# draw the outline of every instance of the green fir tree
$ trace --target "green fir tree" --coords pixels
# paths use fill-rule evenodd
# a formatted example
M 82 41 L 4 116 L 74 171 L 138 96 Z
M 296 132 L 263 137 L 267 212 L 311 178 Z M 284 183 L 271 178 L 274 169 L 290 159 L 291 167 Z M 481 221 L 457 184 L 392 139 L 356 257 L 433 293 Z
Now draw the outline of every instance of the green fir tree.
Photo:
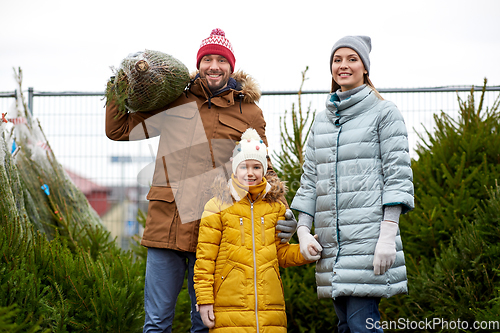
M 485 330 L 471 330 L 474 320 L 498 320 L 500 276 L 500 248 L 498 244 L 500 240 L 500 190 L 497 184 L 500 174 L 500 129 L 499 96 L 490 108 L 484 106 L 486 79 L 477 106 L 473 89 L 466 101 L 459 99 L 459 117 L 455 120 L 443 113 L 435 116 L 436 126 L 433 133 L 426 131 L 427 141 L 421 135 L 422 143 L 417 149 L 418 159 L 413 161 L 415 193 L 415 210 L 402 217 L 400 222 L 408 272 L 409 295 L 400 295 L 381 302 L 382 320 L 404 318 L 416 322 L 437 319 L 455 323 L 460 320 L 470 326 L 466 332 L 481 332 Z M 442 330 L 448 332 L 465 331 L 451 328 Z M 398 330 L 398 332 L 410 332 L 413 330 Z
M 310 333 L 333 332 L 336 326 L 336 318 L 331 300 L 326 299 L 318 300 L 316 291 L 315 270 L 315 264 L 280 269 L 284 289 L 288 329 L 289 333 L 309 332 Z M 291 113 L 291 122 L 289 122 L 287 110 L 280 120 L 280 125 L 282 148 L 279 154 L 275 155 L 277 162 L 277 173 L 281 180 L 287 182 L 288 190 L 286 197 L 290 204 L 296 192 L 300 186 L 300 181 L 307 139 L 315 116 L 310 105 L 304 113 L 302 105 L 302 90 L 306 77 L 308 66 L 302 73 L 302 79 L 299 91 L 297 108 L 292 104 Z M 296 234 L 291 242 L 297 242 Z
M 285 182 L 288 188 L 286 198 L 289 204 L 300 186 L 300 178 L 302 174 L 302 167 L 304 160 L 305 149 L 308 135 L 315 117 L 315 112 L 311 110 L 311 105 L 310 103 L 305 114 L 302 107 L 302 89 L 306 79 L 306 74 L 309 68 L 307 67 L 301 74 L 302 78 L 300 88 L 298 92 L 298 98 L 297 111 L 294 103 L 292 103 L 291 112 L 291 122 L 289 122 L 287 109 L 282 117 L 280 117 L 280 134 L 282 147 L 280 153 L 275 153 L 277 173 L 280 179 Z M 291 130 L 289 127 L 291 124 Z
M 433 132 L 426 131 L 427 139 L 420 135 L 422 143 L 417 148 L 418 159 L 412 161 L 415 191 L 415 210 L 402 217 L 402 237 L 405 243 L 405 253 L 418 262 L 422 257 L 433 258 L 435 252 L 439 253 L 442 245 L 448 244 L 454 232 L 459 229 L 462 219 L 471 220 L 480 202 L 489 198 L 486 189 L 495 185 L 495 180 L 500 178 L 500 128 L 499 97 L 490 108 L 483 106 L 487 80 L 485 81 L 477 107 L 474 95 L 474 88 L 465 102 L 459 98 L 459 117 L 456 121 L 443 112 L 434 116 L 436 125 Z
M 46 154 L 46 159 L 32 155 L 28 142 L 21 136 L 17 137 L 23 146 L 13 155 L 7 144 L 5 127 L 0 123 L 0 193 L 2 197 L 0 204 L 0 332 L 141 332 L 144 321 L 143 300 L 145 261 L 131 252 L 122 251 L 95 217 L 84 196 L 66 177 L 64 171 L 51 152 Z M 50 184 L 50 194 L 41 188 L 40 184 Z M 31 125 L 26 132 L 35 129 Z

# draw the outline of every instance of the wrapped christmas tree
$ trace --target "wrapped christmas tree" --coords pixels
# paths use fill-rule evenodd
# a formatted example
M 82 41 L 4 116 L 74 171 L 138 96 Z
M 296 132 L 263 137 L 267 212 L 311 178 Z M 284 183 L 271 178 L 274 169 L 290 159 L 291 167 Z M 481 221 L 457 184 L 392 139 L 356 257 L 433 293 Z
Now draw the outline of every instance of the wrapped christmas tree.
M 89 205 L 84 195 L 70 180 L 52 152 L 38 121 L 33 120 L 24 102 L 21 86 L 22 73 L 20 69 L 16 74 L 19 85 L 15 104 L 6 113 L 3 109 L 0 125 L 0 326 L 0 332 L 134 332 L 141 330 L 144 322 L 143 298 L 145 267 L 145 261 L 134 257 L 133 253 L 120 250 L 108 232 L 101 225 L 96 213 Z
M 186 87 L 190 80 L 188 70 L 184 64 L 170 55 L 158 51 L 146 50 L 143 52 L 137 52 L 126 57 L 122 62 L 118 70 L 113 69 L 115 73 L 108 82 L 105 95 L 107 99 L 107 103 L 114 100 L 121 112 L 137 112 L 154 110 L 165 106 L 179 97 Z
M 9 220 L 21 221 L 21 227 L 31 220 L 29 220 L 25 207 L 23 188 L 19 176 L 17 169 L 8 150 L 7 144 L 5 138 L 5 134 L 3 131 L 4 123 L 0 121 L 0 196 L 3 200 L 0 200 L 0 222 L 5 224 Z
M 86 238 L 93 230 L 102 225 L 98 215 L 88 202 L 85 196 L 72 181 L 54 155 L 38 121 L 32 118 L 24 100 L 22 92 L 22 70 L 16 71 L 16 79 L 19 85 L 16 101 L 8 112 L 3 115 L 1 151 L 0 156 L 2 164 L 0 171 L 0 178 L 2 193 L 6 203 L 0 212 L 9 219 L 13 218 L 26 220 L 32 223 L 37 230 L 44 232 L 50 240 L 56 232 L 68 239 L 70 243 L 87 242 Z

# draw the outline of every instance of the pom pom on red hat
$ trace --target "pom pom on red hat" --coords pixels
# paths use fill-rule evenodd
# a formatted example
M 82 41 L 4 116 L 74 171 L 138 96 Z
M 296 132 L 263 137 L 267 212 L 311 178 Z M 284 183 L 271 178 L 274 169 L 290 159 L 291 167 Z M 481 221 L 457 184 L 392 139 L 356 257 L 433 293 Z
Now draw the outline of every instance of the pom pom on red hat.
M 231 67 L 231 73 L 234 72 L 235 64 L 235 59 L 232 46 L 228 39 L 226 39 L 224 31 L 217 28 L 213 29 L 210 36 L 202 41 L 199 50 L 197 54 L 197 69 L 199 69 L 199 65 L 201 60 L 203 56 L 211 54 L 221 55 L 227 59 Z
M 212 30 L 211 35 L 219 35 L 225 37 L 225 33 L 222 29 L 216 28 Z

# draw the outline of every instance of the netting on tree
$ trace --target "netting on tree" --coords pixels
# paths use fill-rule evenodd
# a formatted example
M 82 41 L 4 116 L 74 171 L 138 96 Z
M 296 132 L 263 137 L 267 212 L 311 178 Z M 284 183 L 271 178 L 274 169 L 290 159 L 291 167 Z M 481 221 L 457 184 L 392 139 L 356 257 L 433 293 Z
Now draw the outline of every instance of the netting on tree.
M 22 85 L 22 72 L 20 68 L 15 74 L 19 87 L 16 91 L 16 99 L 9 111 L 1 116 L 3 120 L 0 124 L 0 197 L 0 222 L 18 220 L 31 223 L 36 230 L 44 232 L 49 239 L 55 238 L 56 233 L 68 239 L 72 243 L 84 242 L 89 233 L 102 225 L 99 216 L 89 203 L 82 191 L 76 186 L 57 159 L 51 148 L 38 120 L 32 117 L 24 100 Z
M 190 80 L 188 70 L 184 64 L 170 55 L 158 51 L 146 50 L 143 52 L 138 52 L 127 56 L 122 62 L 118 70 L 114 70 L 115 76 L 111 77 L 107 85 L 106 94 L 107 102 L 114 100 L 121 112 L 141 112 L 154 110 L 165 106 L 179 97 L 182 93 Z

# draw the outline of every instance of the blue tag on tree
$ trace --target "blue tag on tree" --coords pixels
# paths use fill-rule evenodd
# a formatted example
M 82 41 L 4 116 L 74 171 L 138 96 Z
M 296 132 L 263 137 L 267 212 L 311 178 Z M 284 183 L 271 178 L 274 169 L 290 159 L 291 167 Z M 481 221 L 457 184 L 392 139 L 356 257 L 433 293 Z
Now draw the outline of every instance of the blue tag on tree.
M 43 184 L 45 185 L 41 186 L 41 188 L 45 193 L 46 195 L 50 195 L 49 186 L 47 184 Z

